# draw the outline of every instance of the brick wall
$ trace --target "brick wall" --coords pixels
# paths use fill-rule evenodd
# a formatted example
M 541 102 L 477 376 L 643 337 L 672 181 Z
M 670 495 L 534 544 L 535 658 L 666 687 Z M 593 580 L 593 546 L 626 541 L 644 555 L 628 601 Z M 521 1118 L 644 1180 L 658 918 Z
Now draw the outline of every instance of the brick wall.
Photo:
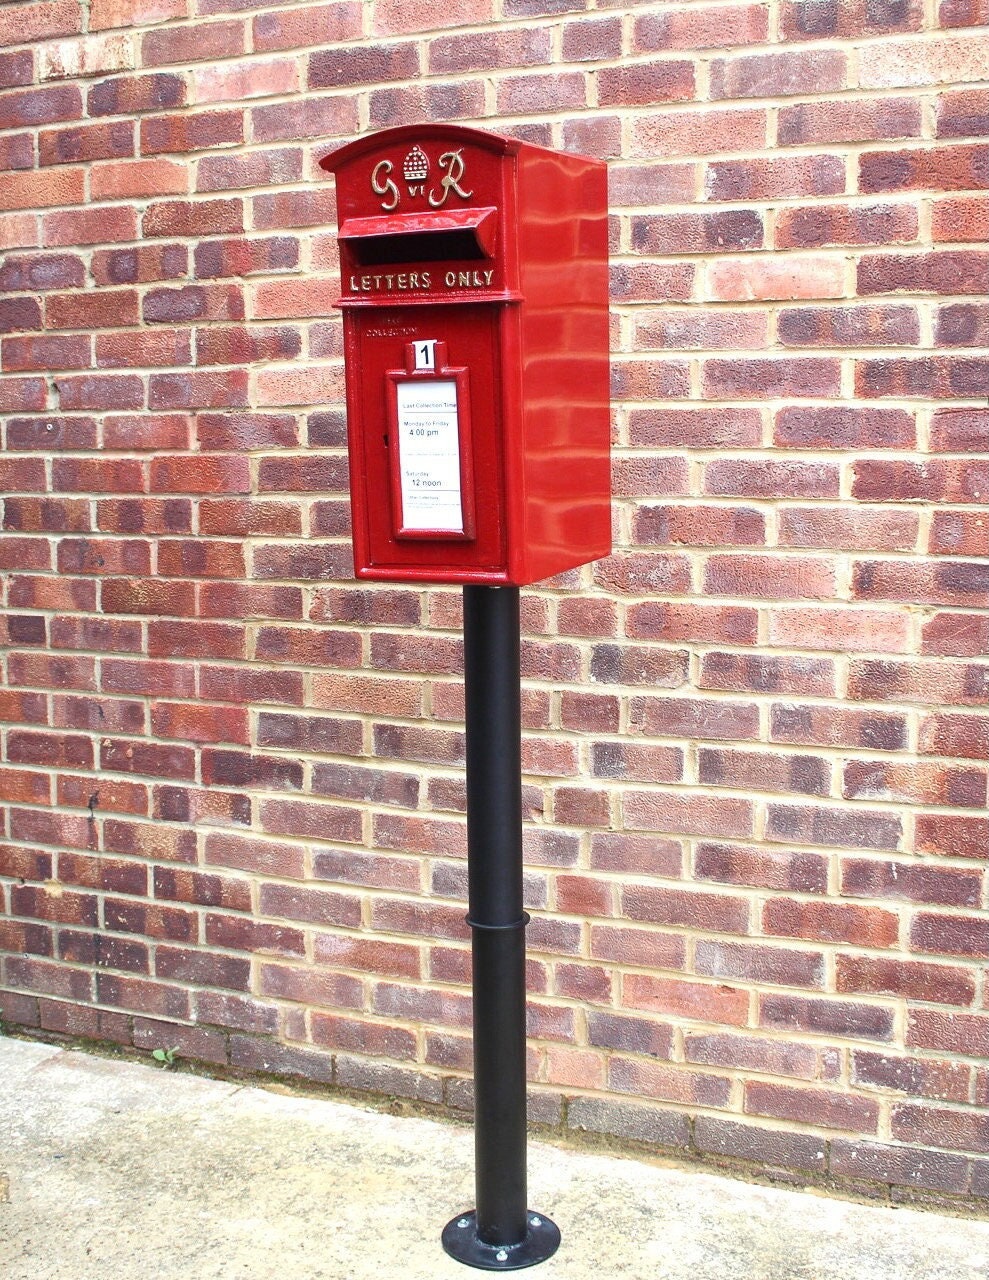
M 465 120 L 612 161 L 616 555 L 523 595 L 532 1079 L 540 1118 L 678 1149 L 891 1187 L 989 1196 L 989 914 L 986 910 L 989 586 L 987 361 L 989 36 L 986 0 L 784 0 L 613 5 L 605 0 L 386 0 L 295 5 L 252 0 L 32 0 L 0 7 L 0 150 L 2 498 L 0 658 L 0 1002 L 6 1022 L 465 1106 L 469 1065 L 460 617 L 456 590 L 357 587 L 351 582 L 332 188 L 315 161 L 360 131 L 428 117 Z

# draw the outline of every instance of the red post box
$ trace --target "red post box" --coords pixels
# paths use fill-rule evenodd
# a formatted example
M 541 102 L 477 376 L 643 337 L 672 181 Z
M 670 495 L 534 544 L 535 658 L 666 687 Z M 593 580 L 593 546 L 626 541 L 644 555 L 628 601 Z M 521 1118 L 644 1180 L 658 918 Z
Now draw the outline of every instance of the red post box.
M 429 124 L 395 128 L 357 139 L 320 161 L 336 178 L 341 271 L 355 569 L 365 579 L 520 586 L 609 554 L 611 548 L 609 443 L 607 213 L 605 164 L 460 126 Z

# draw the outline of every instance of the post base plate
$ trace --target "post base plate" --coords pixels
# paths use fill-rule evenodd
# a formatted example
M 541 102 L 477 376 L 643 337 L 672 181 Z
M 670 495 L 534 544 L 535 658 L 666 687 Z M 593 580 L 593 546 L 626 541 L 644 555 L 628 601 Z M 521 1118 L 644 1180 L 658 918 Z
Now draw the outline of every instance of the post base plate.
M 472 1210 L 456 1217 L 446 1226 L 442 1234 L 442 1243 L 447 1254 L 459 1262 L 476 1268 L 494 1271 L 511 1271 L 526 1268 L 545 1261 L 555 1253 L 561 1241 L 560 1231 L 554 1223 L 543 1215 L 532 1211 L 527 1211 L 527 1228 L 525 1238 L 517 1244 L 488 1244 L 480 1239 L 477 1232 L 476 1212 Z

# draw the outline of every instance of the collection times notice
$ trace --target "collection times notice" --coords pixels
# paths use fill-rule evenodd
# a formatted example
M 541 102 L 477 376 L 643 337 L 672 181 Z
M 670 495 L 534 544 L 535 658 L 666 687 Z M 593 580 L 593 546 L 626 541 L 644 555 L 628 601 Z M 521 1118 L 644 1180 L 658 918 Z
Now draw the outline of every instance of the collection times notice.
M 464 524 L 462 499 L 457 387 L 453 380 L 416 380 L 397 383 L 400 484 L 402 505 L 402 527 L 407 530 L 438 531 L 463 534 Z

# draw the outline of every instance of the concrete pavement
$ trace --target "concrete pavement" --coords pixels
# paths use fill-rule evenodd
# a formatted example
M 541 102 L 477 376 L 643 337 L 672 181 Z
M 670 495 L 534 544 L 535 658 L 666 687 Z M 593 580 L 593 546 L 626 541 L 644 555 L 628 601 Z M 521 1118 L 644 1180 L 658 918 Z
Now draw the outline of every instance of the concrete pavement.
M 7 1280 L 221 1280 L 463 1280 L 475 1273 L 444 1256 L 438 1236 L 447 1219 L 472 1203 L 473 1145 L 471 1129 L 429 1119 L 388 1115 L 342 1101 L 298 1096 L 0 1036 L 0 1274 Z M 530 1205 L 554 1218 L 564 1234 L 559 1254 L 530 1273 L 541 1280 L 620 1277 L 627 1280 L 984 1280 L 989 1272 L 989 1222 L 841 1201 L 815 1193 L 754 1185 L 713 1174 L 530 1142 Z

